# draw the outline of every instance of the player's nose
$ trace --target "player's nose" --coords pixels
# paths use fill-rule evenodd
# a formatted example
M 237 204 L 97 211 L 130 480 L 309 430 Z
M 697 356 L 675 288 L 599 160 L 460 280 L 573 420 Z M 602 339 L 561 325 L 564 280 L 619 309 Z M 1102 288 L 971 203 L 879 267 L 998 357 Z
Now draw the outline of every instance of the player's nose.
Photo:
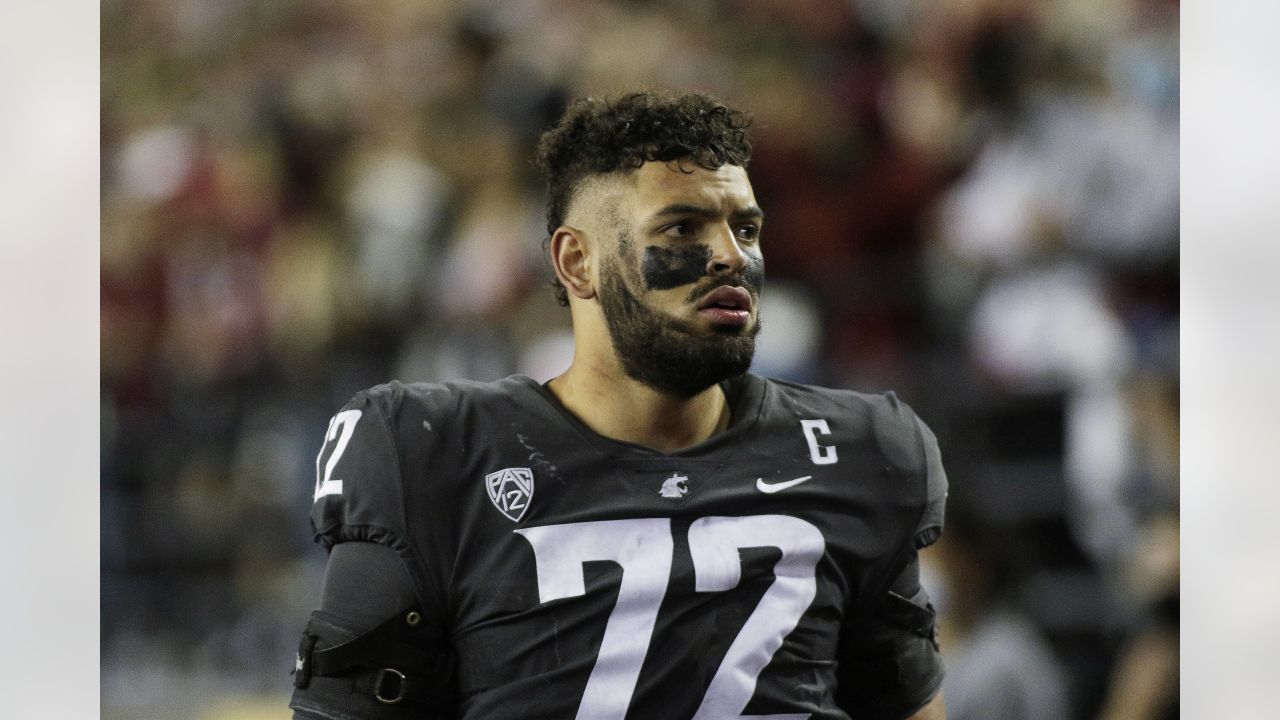
M 712 252 L 708 262 L 707 272 L 711 275 L 739 275 L 747 265 L 747 258 L 730 225 L 726 221 L 718 224 L 710 241 Z

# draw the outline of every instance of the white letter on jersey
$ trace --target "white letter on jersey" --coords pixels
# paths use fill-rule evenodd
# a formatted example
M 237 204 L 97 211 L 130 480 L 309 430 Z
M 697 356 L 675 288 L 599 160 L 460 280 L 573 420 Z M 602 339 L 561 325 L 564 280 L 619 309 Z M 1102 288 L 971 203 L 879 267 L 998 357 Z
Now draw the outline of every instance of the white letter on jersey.
M 809 447 L 812 463 L 819 465 L 835 464 L 838 460 L 835 446 L 819 445 L 816 434 L 831 435 L 826 419 L 817 420 L 801 420 L 802 429 Z
M 809 713 L 745 716 L 741 714 L 754 694 L 758 676 L 782 645 L 785 638 L 797 625 L 816 595 L 815 567 L 825 549 L 824 537 L 815 526 L 798 518 L 779 515 L 737 517 L 704 517 L 693 522 L 688 531 L 689 546 L 695 570 L 695 591 L 700 592 L 725 592 L 737 587 L 741 579 L 740 548 L 777 547 L 783 554 L 774 567 L 775 579 L 732 643 L 712 680 L 693 720 L 729 720 L 749 717 L 772 720 L 807 720 Z
M 354 432 L 356 424 L 362 415 L 362 411 L 353 409 L 340 412 L 331 419 L 323 444 L 316 458 L 316 470 L 317 480 L 314 501 L 324 496 L 342 493 L 343 481 L 330 479 L 334 470 Z M 336 437 L 337 443 L 324 469 L 323 478 L 320 473 L 320 466 L 325 450 Z M 340 428 L 341 435 L 337 436 Z
M 540 603 L 585 595 L 583 563 L 591 561 L 614 561 L 622 567 L 623 572 L 616 605 L 607 622 L 595 665 L 588 680 L 576 717 L 585 720 L 624 720 L 655 625 L 659 609 L 667 588 L 673 557 L 673 542 L 668 517 L 587 522 L 515 530 L 532 544 L 535 557 Z

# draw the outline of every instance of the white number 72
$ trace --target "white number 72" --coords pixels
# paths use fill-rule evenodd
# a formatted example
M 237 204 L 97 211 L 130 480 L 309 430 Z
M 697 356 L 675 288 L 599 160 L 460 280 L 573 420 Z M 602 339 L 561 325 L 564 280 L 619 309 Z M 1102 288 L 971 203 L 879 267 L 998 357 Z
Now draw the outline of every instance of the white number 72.
M 607 622 L 597 659 L 576 714 L 578 719 L 622 720 L 628 709 L 668 583 L 672 563 L 673 545 L 669 517 L 576 523 L 515 530 L 533 545 L 541 603 L 585 594 L 583 562 L 614 561 L 624 569 L 617 602 Z M 727 720 L 740 717 L 755 691 L 757 677 L 796 625 L 816 594 L 815 567 L 826 547 L 820 531 L 810 523 L 788 516 L 703 517 L 690 524 L 688 539 L 695 572 L 696 592 L 725 592 L 737 586 L 741 579 L 740 548 L 777 547 L 782 554 L 774 569 L 775 579 L 729 648 L 692 720 Z M 749 716 L 761 720 L 807 720 L 808 713 Z
M 316 458 L 316 487 L 313 500 L 318 500 L 325 495 L 342 494 L 344 481 L 331 479 L 334 469 L 346 448 L 354 432 L 356 424 L 362 416 L 362 411 L 353 409 L 340 412 L 331 419 L 325 436 L 325 440 Z M 321 476 L 321 461 L 328 444 L 336 439 L 337 441 Z

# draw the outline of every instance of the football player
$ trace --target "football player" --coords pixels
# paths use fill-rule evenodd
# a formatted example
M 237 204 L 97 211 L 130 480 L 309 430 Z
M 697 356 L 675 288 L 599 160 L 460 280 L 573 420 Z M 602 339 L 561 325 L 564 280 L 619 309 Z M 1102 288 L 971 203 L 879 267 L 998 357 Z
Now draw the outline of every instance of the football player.
M 804 720 L 942 718 L 941 668 L 929 598 L 919 582 L 917 553 L 941 534 L 946 483 L 935 436 L 894 394 L 869 395 L 771 380 L 748 373 L 760 320 L 763 214 L 748 179 L 747 115 L 700 94 L 645 93 L 575 102 L 540 142 L 539 156 L 548 178 L 549 254 L 560 299 L 570 307 L 575 338 L 573 364 L 548 384 L 517 375 L 493 383 L 387 384 L 359 393 L 330 421 L 318 459 L 312 523 L 330 557 L 319 606 L 306 627 L 295 664 L 294 718 Z

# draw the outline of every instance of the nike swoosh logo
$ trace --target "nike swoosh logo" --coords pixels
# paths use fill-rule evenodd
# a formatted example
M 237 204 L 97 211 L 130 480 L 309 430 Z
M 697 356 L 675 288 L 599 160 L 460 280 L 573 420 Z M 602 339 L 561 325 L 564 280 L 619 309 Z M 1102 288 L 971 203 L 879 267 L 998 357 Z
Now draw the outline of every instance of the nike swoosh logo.
M 772 494 L 798 485 L 811 479 L 812 476 L 805 476 L 786 481 L 770 484 L 765 483 L 762 478 L 757 478 L 756 482 L 756 486 L 759 491 L 768 494 Z

